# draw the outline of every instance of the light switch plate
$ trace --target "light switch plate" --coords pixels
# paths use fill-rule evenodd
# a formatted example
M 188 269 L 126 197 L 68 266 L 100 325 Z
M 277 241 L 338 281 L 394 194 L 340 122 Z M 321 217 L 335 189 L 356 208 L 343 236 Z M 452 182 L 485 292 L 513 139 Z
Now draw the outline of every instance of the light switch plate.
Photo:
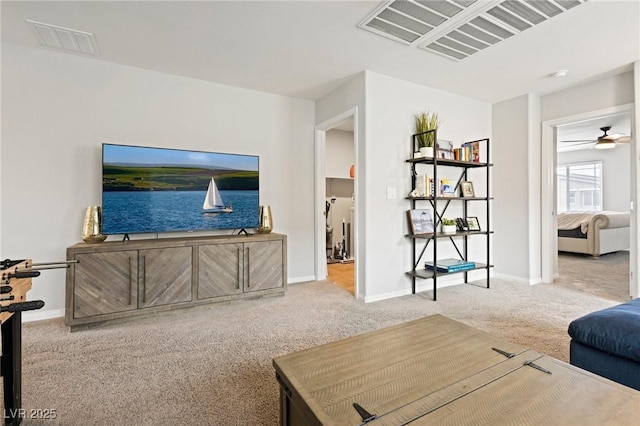
M 387 187 L 387 199 L 391 200 L 397 198 L 396 188 L 394 187 Z

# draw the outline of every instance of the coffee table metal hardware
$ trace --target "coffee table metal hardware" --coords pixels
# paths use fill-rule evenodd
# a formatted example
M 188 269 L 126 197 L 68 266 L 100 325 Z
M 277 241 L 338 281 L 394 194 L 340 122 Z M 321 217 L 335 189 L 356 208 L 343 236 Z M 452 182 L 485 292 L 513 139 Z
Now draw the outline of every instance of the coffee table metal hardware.
M 552 373 L 551 371 L 540 366 L 536 364 L 532 361 L 525 361 L 523 365 L 529 366 L 534 368 L 551 375 Z
M 362 418 L 363 423 L 367 423 L 377 418 L 377 415 L 373 414 L 370 413 L 359 404 L 357 403 L 353 403 L 353 406 Z
M 503 355 L 508 358 L 511 358 L 515 356 L 517 354 L 507 352 L 503 350 L 494 347 L 491 349 Z
M 552 372 L 534 363 L 534 360 L 530 360 L 523 363 L 523 366 L 529 366 L 533 368 L 535 368 L 548 374 L 552 374 Z M 492 347 L 491 349 L 503 355 L 508 358 L 512 358 L 517 355 L 516 354 L 505 351 L 498 348 Z

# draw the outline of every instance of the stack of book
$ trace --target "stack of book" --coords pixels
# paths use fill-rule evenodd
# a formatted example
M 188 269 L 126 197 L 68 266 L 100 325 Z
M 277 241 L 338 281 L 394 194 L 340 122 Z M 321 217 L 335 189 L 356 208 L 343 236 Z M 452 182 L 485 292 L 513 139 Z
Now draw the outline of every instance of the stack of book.
M 416 179 L 415 188 L 421 196 L 425 197 L 429 196 L 433 196 L 433 178 L 431 178 L 426 174 L 417 174 Z
M 439 272 L 443 272 L 448 273 L 457 272 L 475 269 L 476 267 L 475 262 L 451 258 L 446 259 L 442 259 L 436 261 L 435 269 Z M 434 269 L 434 265 L 432 261 L 425 261 L 425 268 L 432 270 Z
M 462 144 L 460 148 L 453 148 L 454 160 L 480 162 L 480 148 L 478 140 L 473 142 L 467 142 Z

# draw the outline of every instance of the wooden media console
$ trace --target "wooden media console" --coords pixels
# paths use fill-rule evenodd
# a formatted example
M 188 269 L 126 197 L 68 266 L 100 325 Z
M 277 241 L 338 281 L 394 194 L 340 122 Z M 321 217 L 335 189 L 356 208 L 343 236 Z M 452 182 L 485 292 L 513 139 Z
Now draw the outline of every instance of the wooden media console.
M 68 269 L 66 281 L 66 304 L 65 321 L 72 331 L 107 321 L 164 312 L 175 309 L 238 299 L 284 294 L 287 284 L 287 259 L 286 235 L 271 233 L 267 234 L 173 238 L 96 243 L 95 244 L 79 243 L 67 249 L 67 259 L 79 261 Z

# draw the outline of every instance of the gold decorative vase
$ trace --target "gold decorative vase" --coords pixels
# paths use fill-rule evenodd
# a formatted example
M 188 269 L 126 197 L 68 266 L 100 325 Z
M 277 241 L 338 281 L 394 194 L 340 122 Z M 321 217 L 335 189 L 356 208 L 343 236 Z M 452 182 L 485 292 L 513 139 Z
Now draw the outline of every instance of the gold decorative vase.
M 257 229 L 257 233 L 265 233 L 263 234 L 270 233 L 273 229 L 273 224 L 270 206 L 266 205 L 267 206 L 259 206 L 259 225 Z
M 103 242 L 107 237 L 102 234 L 102 212 L 100 206 L 89 206 L 86 210 L 83 226 L 82 237 L 83 241 L 87 243 L 96 243 Z

